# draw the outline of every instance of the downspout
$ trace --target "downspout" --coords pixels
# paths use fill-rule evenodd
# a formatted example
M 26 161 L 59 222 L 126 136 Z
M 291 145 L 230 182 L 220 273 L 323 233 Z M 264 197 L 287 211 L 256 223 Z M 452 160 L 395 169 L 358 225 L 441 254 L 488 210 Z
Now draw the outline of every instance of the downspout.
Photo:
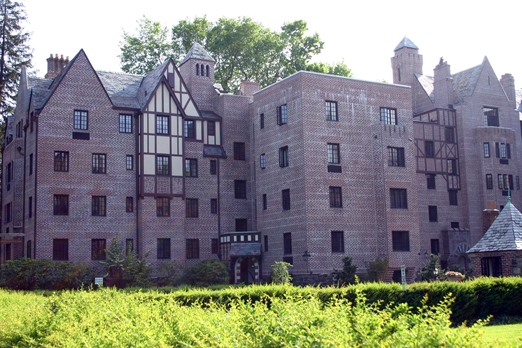
M 24 140 L 24 149 L 23 153 L 24 159 L 23 182 L 23 188 L 22 193 L 23 191 L 22 200 L 22 232 L 24 235 L 24 242 L 26 242 L 25 233 L 25 207 L 26 207 L 25 203 L 26 191 L 26 164 L 27 134 L 27 129 L 25 129 Z M 34 163 L 33 164 L 33 174 L 36 175 L 35 167 Z M 25 247 L 25 253 L 27 258 L 27 250 Z M 33 157 L 33 161 L 36 162 L 35 157 L 34 155 Z M 22 250 L 24 250 L 24 246 L 22 246 Z
M 33 254 L 35 260 L 37 257 L 37 225 L 38 209 L 36 209 L 37 205 L 37 194 L 38 192 L 37 187 L 38 167 L 39 166 L 35 165 L 34 170 L 34 203 L 33 203 L 35 207 L 34 211 L 33 240 L 32 246 L 34 251 Z M 34 135 L 35 143 L 35 151 L 34 157 L 38 159 L 38 136 L 39 128 L 38 115 L 36 115 L 31 122 L 35 122 L 35 137 Z
M 135 111 L 134 115 L 136 127 L 135 128 L 135 167 L 135 184 L 136 194 L 135 192 L 136 199 L 136 203 L 135 207 L 136 213 L 136 217 L 135 221 L 136 225 L 136 252 L 139 257 L 141 257 L 141 248 L 140 244 L 141 240 L 140 236 L 141 224 L 141 217 L 139 212 L 140 188 L 140 179 L 139 175 L 140 171 L 140 162 L 139 151 L 140 147 L 139 140 L 140 142 L 139 132 L 141 124 L 139 123 L 140 117 L 140 113 Z
M 217 201 L 218 199 L 217 209 L 218 217 L 217 215 L 218 223 L 218 245 L 220 250 L 221 248 L 221 211 L 220 206 L 221 208 L 220 189 L 220 159 L 218 158 L 215 160 L 217 161 L 216 165 L 217 177 Z M 220 251 L 219 249 L 218 254 L 220 261 L 222 257 L 221 253 L 221 250 Z

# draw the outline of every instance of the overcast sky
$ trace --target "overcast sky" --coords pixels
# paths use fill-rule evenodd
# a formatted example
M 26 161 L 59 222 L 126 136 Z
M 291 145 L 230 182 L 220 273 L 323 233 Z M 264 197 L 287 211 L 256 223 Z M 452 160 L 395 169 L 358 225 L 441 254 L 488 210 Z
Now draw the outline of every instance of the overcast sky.
M 392 81 L 390 58 L 396 46 L 405 35 L 416 44 L 424 58 L 424 74 L 431 75 L 441 56 L 451 65 L 451 72 L 455 73 L 480 64 L 487 55 L 498 77 L 508 72 L 514 75 L 517 88 L 522 86 L 521 42 L 518 38 L 521 28 L 522 1 L 516 0 L 477 1 L 461 0 L 442 0 L 426 1 L 416 0 L 300 1 L 278 0 L 252 1 L 237 1 L 199 0 L 195 1 L 171 0 L 96 0 L 84 1 L 62 0 L 22 0 L 27 11 L 32 38 L 30 44 L 34 51 L 33 66 L 39 71 L 38 76 L 43 76 L 46 71 L 46 59 L 51 53 L 73 57 L 83 48 L 96 70 L 120 71 L 119 46 L 124 31 L 133 32 L 137 26 L 137 21 L 144 16 L 170 27 L 182 20 L 205 15 L 212 22 L 221 17 L 248 17 L 277 32 L 283 23 L 301 19 L 308 23 L 309 35 L 317 32 L 325 44 L 323 51 L 315 60 L 333 63 L 343 60 L 353 72 L 355 78 L 373 81 Z

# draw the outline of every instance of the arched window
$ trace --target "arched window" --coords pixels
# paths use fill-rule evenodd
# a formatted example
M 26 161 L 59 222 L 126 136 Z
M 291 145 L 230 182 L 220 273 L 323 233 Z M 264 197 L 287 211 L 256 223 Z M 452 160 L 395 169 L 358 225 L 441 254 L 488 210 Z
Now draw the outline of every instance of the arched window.
M 206 65 L 206 76 L 209 77 L 209 67 L 210 66 Z
M 199 75 L 199 64 L 196 64 L 196 75 Z

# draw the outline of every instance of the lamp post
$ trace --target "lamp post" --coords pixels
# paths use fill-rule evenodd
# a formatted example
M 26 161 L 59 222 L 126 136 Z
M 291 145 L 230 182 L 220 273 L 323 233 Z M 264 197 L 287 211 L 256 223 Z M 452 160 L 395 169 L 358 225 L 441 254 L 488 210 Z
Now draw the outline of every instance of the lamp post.
M 311 254 L 307 251 L 309 250 L 305 250 L 304 254 L 302 255 L 303 259 L 306 263 L 307 267 L 307 275 L 309 272 L 309 266 L 308 262 L 311 256 Z

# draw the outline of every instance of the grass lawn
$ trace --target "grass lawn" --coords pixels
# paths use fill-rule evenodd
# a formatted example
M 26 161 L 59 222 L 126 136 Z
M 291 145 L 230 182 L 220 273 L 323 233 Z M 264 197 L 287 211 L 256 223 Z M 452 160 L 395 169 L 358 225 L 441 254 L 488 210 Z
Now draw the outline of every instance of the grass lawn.
M 482 328 L 484 332 L 484 341 L 488 342 L 496 347 L 522 347 L 522 323 L 517 324 L 499 325 L 486 326 Z

